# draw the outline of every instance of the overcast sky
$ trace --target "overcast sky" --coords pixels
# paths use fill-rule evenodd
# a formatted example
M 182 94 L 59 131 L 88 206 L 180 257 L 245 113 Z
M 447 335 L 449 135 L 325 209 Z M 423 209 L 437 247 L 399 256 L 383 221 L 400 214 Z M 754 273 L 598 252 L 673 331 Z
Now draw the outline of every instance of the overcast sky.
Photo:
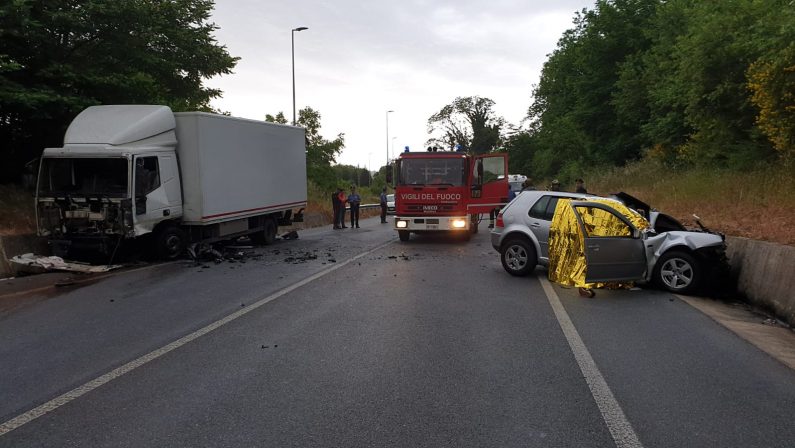
M 346 145 L 337 163 L 367 166 L 374 170 L 383 165 L 394 143 L 395 153 L 408 145 L 413 150 L 422 150 L 428 138 L 426 119 L 458 96 L 482 96 L 495 100 L 497 113 L 516 125 L 525 117 L 531 100 L 532 85 L 537 83 L 546 55 L 552 52 L 563 31 L 571 27 L 575 11 L 592 7 L 593 0 L 541 1 L 537 0 L 443 1 L 419 0 L 374 1 L 358 0 L 294 0 L 289 2 L 254 0 L 217 0 L 213 20 L 220 28 L 215 35 L 233 56 L 241 57 L 234 74 L 212 79 L 206 84 L 224 90 L 223 98 L 214 101 L 213 106 L 239 117 L 264 119 L 265 114 L 283 111 L 290 121 L 292 116 L 291 55 L 291 29 L 302 26 L 310 28 L 295 34 L 296 108 L 310 106 L 321 112 L 322 133 L 327 139 L 344 132 Z M 389 116 L 389 142 L 386 135 L 386 110 L 395 110 Z

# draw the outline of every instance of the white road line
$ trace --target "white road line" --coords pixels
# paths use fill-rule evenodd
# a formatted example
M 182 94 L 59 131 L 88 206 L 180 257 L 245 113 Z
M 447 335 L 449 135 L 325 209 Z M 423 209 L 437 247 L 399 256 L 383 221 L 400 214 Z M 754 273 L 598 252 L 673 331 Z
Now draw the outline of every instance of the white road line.
M 247 314 L 272 301 L 330 273 L 345 266 L 350 263 L 394 243 L 390 241 L 314 274 L 296 283 L 258 300 L 258 301 L 175 341 L 138 358 L 57 397 L 39 406 L 0 424 L 0 436 L 20 427 L 46 414 L 127 373 L 193 341 Z
M 540 281 L 555 315 L 589 387 L 593 397 L 618 448 L 642 448 L 643 446 L 612 392 L 598 368 L 551 284 L 547 279 L 542 277 Z

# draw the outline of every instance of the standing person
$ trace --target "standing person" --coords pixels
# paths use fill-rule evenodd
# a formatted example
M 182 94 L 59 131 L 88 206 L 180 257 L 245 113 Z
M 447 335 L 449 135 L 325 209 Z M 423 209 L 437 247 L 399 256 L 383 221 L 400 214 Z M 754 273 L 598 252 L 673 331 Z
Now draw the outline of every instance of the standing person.
M 386 187 L 383 187 L 380 195 L 381 219 L 381 223 L 387 223 L 386 217 L 387 215 L 387 197 L 386 193 L 387 189 Z
M 556 179 L 554 179 L 551 183 L 549 190 L 550 191 L 560 191 L 560 184 L 558 180 Z
M 535 187 L 534 187 L 531 179 L 529 178 L 523 182 L 521 191 L 526 191 L 535 190 Z
M 348 196 L 347 200 L 350 205 L 351 213 L 350 219 L 351 221 L 351 228 L 359 228 L 359 208 L 361 200 L 360 195 L 356 191 L 356 186 L 351 186 L 350 194 Z
M 340 229 L 339 222 L 339 210 L 340 206 L 339 197 L 339 189 L 332 192 L 331 197 L 333 212 L 333 229 Z
M 579 178 L 575 180 L 575 193 L 579 193 L 586 194 L 588 193 L 586 188 L 585 188 L 583 179 Z
M 347 198 L 346 197 L 343 189 L 338 187 L 338 193 L 337 197 L 340 204 L 339 209 L 338 221 L 338 225 L 342 228 L 348 228 L 345 225 L 345 214 Z

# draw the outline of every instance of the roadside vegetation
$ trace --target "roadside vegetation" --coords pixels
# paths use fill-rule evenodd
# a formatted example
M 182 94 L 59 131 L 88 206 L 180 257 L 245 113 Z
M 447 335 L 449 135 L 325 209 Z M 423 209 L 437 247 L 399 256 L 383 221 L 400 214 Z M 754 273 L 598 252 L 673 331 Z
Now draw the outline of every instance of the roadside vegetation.
M 729 235 L 745 237 L 783 244 L 795 245 L 795 233 L 792 229 L 795 224 L 795 178 L 793 174 L 795 168 L 792 164 L 764 165 L 744 171 L 706 168 L 694 168 L 673 172 L 660 162 L 652 160 L 645 160 L 599 172 L 592 172 L 587 179 L 589 192 L 597 194 L 607 194 L 623 191 L 680 220 L 687 226 L 697 227 L 692 214 L 698 215 L 705 226 Z

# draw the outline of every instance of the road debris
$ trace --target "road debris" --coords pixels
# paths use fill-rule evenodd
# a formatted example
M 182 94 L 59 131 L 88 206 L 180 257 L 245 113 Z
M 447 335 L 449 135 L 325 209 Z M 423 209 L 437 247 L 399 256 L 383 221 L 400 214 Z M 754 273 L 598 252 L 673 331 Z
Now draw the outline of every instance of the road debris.
M 90 264 L 66 261 L 60 257 L 54 256 L 41 256 L 31 253 L 27 253 L 13 257 L 10 261 L 18 265 L 18 269 L 22 272 L 31 273 L 39 273 L 52 270 L 86 273 L 100 273 L 105 272 L 123 267 L 123 265 L 90 265 Z

